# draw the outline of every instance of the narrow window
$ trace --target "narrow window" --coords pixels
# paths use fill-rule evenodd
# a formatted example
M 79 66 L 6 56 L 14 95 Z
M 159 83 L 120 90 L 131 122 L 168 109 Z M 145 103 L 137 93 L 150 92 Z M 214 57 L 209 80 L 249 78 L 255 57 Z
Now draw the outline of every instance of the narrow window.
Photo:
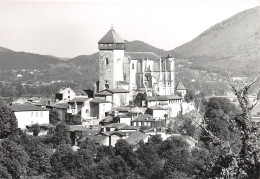
M 86 109 L 86 113 L 89 113 L 89 109 Z
M 108 58 L 106 58 L 106 65 L 108 65 L 109 61 L 108 62 Z
M 33 112 L 31 112 L 31 117 L 33 117 Z
M 134 69 L 134 62 L 132 65 L 132 69 Z

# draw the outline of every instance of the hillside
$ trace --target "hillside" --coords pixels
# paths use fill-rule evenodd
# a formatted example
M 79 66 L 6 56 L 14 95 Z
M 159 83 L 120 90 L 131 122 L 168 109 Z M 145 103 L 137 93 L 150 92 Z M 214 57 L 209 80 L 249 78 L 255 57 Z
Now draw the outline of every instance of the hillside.
M 141 41 L 136 40 L 134 41 L 128 42 L 127 40 L 126 46 L 126 50 L 124 51 L 131 52 L 153 52 L 161 56 L 164 56 L 168 54 L 168 52 L 163 50 L 150 45 L 146 43 Z
M 125 51 L 128 52 L 153 52 L 157 54 L 162 56 L 166 56 L 168 53 L 168 52 L 158 48 L 152 46 L 144 42 L 135 40 L 137 41 L 132 41 L 130 42 L 126 41 L 126 47 Z M 78 66 L 93 66 L 97 67 L 98 65 L 98 52 L 95 53 L 91 55 L 81 55 L 74 58 L 68 60 L 67 62 Z
M 21 52 L 15 52 L 7 50 L 1 50 L 5 48 L 1 48 L 0 54 L 0 70 L 20 69 L 40 69 L 49 68 L 51 64 L 56 64 L 60 62 L 60 60 L 56 58 L 48 56 L 41 55 L 29 53 Z
M 5 52 L 12 52 L 12 50 L 6 48 L 0 47 L 0 53 Z
M 194 65 L 207 67 L 208 68 L 216 68 L 226 70 L 241 70 L 246 71 L 250 69 L 251 71 L 258 72 L 260 71 L 260 7 L 256 7 L 239 13 L 231 17 L 226 20 L 215 25 L 209 29 L 204 32 L 196 38 L 189 42 L 171 51 L 177 58 L 181 58 L 188 59 L 194 62 Z

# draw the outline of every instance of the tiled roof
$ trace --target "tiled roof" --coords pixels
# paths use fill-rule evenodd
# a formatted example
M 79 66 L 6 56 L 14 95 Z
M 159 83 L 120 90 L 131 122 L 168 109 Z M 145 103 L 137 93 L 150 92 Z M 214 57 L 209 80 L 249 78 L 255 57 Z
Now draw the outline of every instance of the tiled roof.
M 109 101 L 107 101 L 103 99 L 99 98 L 95 98 L 93 99 L 89 102 L 94 103 L 112 103 Z
M 147 114 L 142 114 L 138 116 L 132 121 L 142 121 L 149 120 L 153 120 L 151 115 Z
M 41 101 L 34 103 L 33 104 L 33 105 L 38 106 L 44 106 L 48 104 L 48 101 L 46 100 L 41 100 Z
M 84 96 L 80 97 L 76 97 L 68 101 L 71 102 L 84 102 L 88 100 L 90 98 L 86 97 L 82 97 Z
M 186 89 L 182 83 L 180 82 L 179 82 L 176 89 L 179 90 L 186 90 Z
M 182 99 L 183 98 L 178 96 L 172 95 L 162 95 L 158 96 L 147 96 L 146 99 L 148 101 L 165 101 L 178 99 Z
M 102 38 L 98 43 L 99 44 L 113 44 L 117 43 L 121 44 L 125 44 L 125 42 L 116 32 L 112 27 Z
M 101 92 L 105 91 L 113 93 L 129 93 L 129 91 L 124 89 L 118 88 L 114 88 L 116 89 L 106 89 L 101 91 Z
M 125 52 L 125 56 L 127 56 L 131 58 L 131 59 L 140 60 L 147 58 L 150 60 L 159 60 L 160 58 L 160 56 L 152 52 Z
M 74 90 L 75 94 L 79 96 L 87 96 L 87 93 L 81 89 L 76 89 L 78 90 Z
M 168 97 L 168 100 L 183 99 L 182 97 L 174 95 L 164 95 L 167 99 Z
M 139 141 L 144 140 L 148 137 L 149 137 L 149 134 L 145 134 L 141 132 L 131 132 L 129 136 L 125 139 L 126 141 L 127 142 L 132 145 L 134 145 L 138 144 Z
M 16 112 L 29 111 L 50 111 L 47 109 L 43 109 L 43 108 L 28 104 L 14 104 L 10 106 L 8 107 L 10 107 L 12 111 Z
M 149 109 L 156 110 L 168 110 L 164 108 L 159 106 L 152 106 L 150 107 L 149 108 Z
M 95 96 L 112 96 L 111 92 L 105 91 L 101 91 L 103 92 L 97 93 L 96 92 Z
M 124 123 L 111 123 L 113 124 L 109 124 L 103 127 L 106 127 L 115 128 L 119 129 L 128 125 Z
M 129 110 L 131 111 L 128 112 L 137 113 L 144 113 L 145 112 L 147 108 L 135 107 Z
M 62 109 L 67 109 L 69 105 L 66 103 L 57 103 L 55 104 L 51 107 Z
M 110 131 L 108 132 L 101 132 L 100 135 L 111 136 L 111 135 L 118 134 L 122 136 L 126 136 L 127 133 L 126 132 L 116 131 Z
M 124 112 L 128 112 L 130 109 L 130 107 L 125 107 L 121 106 L 121 107 L 114 108 L 112 109 L 113 111 Z
M 134 131 L 138 130 L 134 127 L 127 125 L 117 130 L 136 130 Z
M 83 126 L 75 125 L 70 125 L 69 128 L 70 128 L 69 131 L 83 131 L 85 132 L 88 131 L 92 130 Z
M 106 116 L 104 119 L 103 118 L 101 122 L 109 122 L 113 121 L 113 117 L 111 116 Z

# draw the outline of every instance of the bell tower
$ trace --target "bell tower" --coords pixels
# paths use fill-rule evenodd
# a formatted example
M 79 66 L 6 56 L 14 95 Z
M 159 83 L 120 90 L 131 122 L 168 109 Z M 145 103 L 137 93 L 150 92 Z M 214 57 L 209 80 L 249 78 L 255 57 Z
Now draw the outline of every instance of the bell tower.
M 125 42 L 116 32 L 112 27 L 103 37 L 98 43 L 99 55 L 99 91 L 106 89 L 112 89 L 117 88 L 117 82 L 119 81 L 123 81 L 123 62 L 125 46 Z

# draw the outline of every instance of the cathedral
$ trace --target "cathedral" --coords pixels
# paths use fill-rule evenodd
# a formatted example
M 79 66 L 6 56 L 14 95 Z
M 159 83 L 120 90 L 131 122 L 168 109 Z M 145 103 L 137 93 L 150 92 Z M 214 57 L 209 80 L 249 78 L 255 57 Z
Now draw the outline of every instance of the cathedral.
M 112 27 L 103 37 L 98 43 L 99 55 L 99 82 L 97 83 L 96 90 L 99 93 L 103 91 L 108 90 L 112 91 L 115 89 L 121 89 L 129 92 L 129 97 L 131 101 L 138 93 L 142 93 L 146 92 L 147 96 L 170 95 L 174 95 L 175 91 L 175 60 L 170 54 L 166 57 L 162 57 L 152 52 L 125 52 L 126 43 L 117 33 Z

